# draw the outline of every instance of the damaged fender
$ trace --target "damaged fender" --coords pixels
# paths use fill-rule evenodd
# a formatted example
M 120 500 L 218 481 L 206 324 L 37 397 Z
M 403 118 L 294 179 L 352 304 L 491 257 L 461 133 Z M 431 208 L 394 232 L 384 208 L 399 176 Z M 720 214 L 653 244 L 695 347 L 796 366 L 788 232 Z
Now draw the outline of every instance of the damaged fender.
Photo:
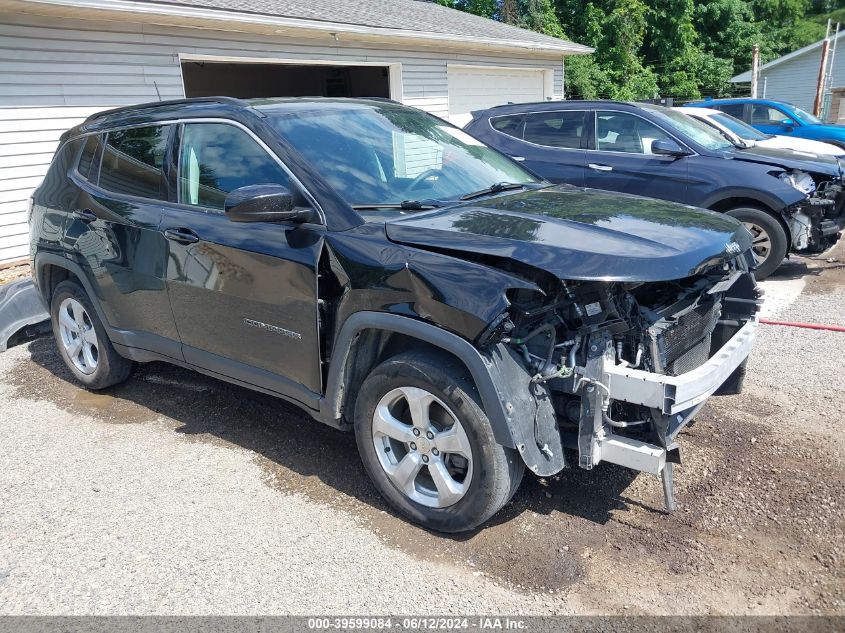
M 538 392 L 533 395 L 529 392 L 530 376 L 513 351 L 505 345 L 499 344 L 482 353 L 466 339 L 433 325 L 411 318 L 383 312 L 362 311 L 352 315 L 345 321 L 337 339 L 325 396 L 318 417 L 330 424 L 341 417 L 341 411 L 345 368 L 355 338 L 363 331 L 373 329 L 404 334 L 426 342 L 453 354 L 465 364 L 473 379 L 497 442 L 504 446 L 517 449 L 532 472 L 545 477 L 559 471 L 565 466 L 560 437 L 547 386 L 537 385 Z

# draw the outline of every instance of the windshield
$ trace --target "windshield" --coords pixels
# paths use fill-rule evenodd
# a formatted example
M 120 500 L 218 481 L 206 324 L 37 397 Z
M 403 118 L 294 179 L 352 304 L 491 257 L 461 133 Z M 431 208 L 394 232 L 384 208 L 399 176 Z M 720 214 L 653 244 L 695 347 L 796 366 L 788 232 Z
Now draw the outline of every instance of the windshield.
M 520 183 L 531 184 L 542 182 L 508 158 L 446 122 L 418 110 L 393 104 L 334 107 L 329 104 L 319 110 L 275 111 L 267 110 L 268 120 L 284 139 L 306 158 L 349 204 L 356 206 L 395 204 L 410 200 L 457 200 L 463 195 L 489 188 L 497 183 Z
M 740 138 L 744 140 L 749 140 L 760 141 L 769 138 L 753 127 L 738 119 L 728 114 L 720 113 L 710 117 L 718 123 L 734 133 Z
M 795 116 L 802 122 L 809 124 L 823 124 L 823 122 L 817 117 L 805 111 L 800 108 L 794 106 L 790 106 Z
M 683 113 L 665 108 L 651 108 L 650 110 L 653 114 L 662 119 L 677 132 L 689 138 L 693 141 L 709 150 L 718 151 L 733 150 L 735 146 L 724 138 L 721 134 L 705 124 Z

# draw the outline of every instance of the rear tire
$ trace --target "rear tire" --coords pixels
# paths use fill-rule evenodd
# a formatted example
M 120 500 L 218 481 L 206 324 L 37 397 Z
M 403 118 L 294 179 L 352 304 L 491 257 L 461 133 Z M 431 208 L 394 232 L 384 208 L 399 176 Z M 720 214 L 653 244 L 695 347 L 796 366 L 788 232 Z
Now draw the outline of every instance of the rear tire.
M 76 281 L 66 280 L 57 285 L 53 293 L 50 312 L 53 331 L 60 354 L 74 377 L 88 389 L 99 390 L 125 381 L 131 373 L 133 366 L 132 362 L 118 354 L 111 343 L 92 303 L 85 291 Z
M 424 527 L 442 532 L 459 532 L 473 529 L 491 517 L 509 501 L 518 487 L 524 471 L 524 463 L 516 451 L 497 444 L 474 385 L 463 366 L 449 357 L 415 351 L 394 356 L 377 366 L 363 383 L 356 400 L 354 425 L 357 443 L 367 473 L 383 497 L 400 513 Z
M 789 240 L 786 232 L 780 222 L 768 212 L 751 207 L 741 207 L 725 212 L 740 221 L 752 232 L 754 258 L 757 265 L 755 276 L 757 280 L 762 280 L 768 277 L 780 266 L 788 251 Z

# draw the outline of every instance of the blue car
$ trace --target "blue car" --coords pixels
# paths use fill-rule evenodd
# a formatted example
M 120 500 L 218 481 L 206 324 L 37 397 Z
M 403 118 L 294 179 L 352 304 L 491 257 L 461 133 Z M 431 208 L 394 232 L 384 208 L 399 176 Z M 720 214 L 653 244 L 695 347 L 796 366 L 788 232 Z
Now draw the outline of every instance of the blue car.
M 702 107 L 717 109 L 748 123 L 763 133 L 776 135 L 791 136 L 829 143 L 845 149 L 845 126 L 825 123 L 817 117 L 789 103 L 766 99 L 736 98 L 707 100 L 702 102 L 685 104 L 689 107 Z
M 464 130 L 552 182 L 668 200 L 725 213 L 744 223 L 752 235 L 757 278 L 761 280 L 773 272 L 790 252 L 813 253 L 829 248 L 845 226 L 844 163 L 834 158 L 759 147 L 737 147 L 707 125 L 676 110 L 651 105 L 606 101 L 560 101 L 499 106 L 476 112 Z

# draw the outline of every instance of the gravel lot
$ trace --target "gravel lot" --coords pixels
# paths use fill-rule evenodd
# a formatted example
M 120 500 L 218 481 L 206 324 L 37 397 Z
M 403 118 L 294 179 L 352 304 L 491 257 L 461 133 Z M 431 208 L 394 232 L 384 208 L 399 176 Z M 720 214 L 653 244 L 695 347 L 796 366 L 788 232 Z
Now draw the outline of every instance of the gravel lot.
M 318 425 L 280 401 L 163 364 L 140 366 L 129 382 L 102 395 L 84 392 L 71 382 L 50 339 L 39 339 L 0 356 L 0 614 L 229 614 L 382 613 L 449 614 L 499 612 L 517 614 L 617 613 L 745 614 L 845 613 L 845 519 L 845 481 L 842 398 L 845 381 L 845 334 L 763 326 L 743 396 L 713 399 L 681 439 L 685 464 L 675 471 L 680 511 L 664 515 L 659 480 L 607 465 L 590 472 L 575 469 L 545 482 L 527 477 L 513 502 L 481 531 L 454 538 L 434 535 L 403 522 L 389 512 L 365 477 L 351 437 Z M 784 319 L 845 324 L 845 264 L 821 258 L 791 262 L 767 286 L 773 299 L 767 310 Z M 845 262 L 843 246 L 831 255 Z

